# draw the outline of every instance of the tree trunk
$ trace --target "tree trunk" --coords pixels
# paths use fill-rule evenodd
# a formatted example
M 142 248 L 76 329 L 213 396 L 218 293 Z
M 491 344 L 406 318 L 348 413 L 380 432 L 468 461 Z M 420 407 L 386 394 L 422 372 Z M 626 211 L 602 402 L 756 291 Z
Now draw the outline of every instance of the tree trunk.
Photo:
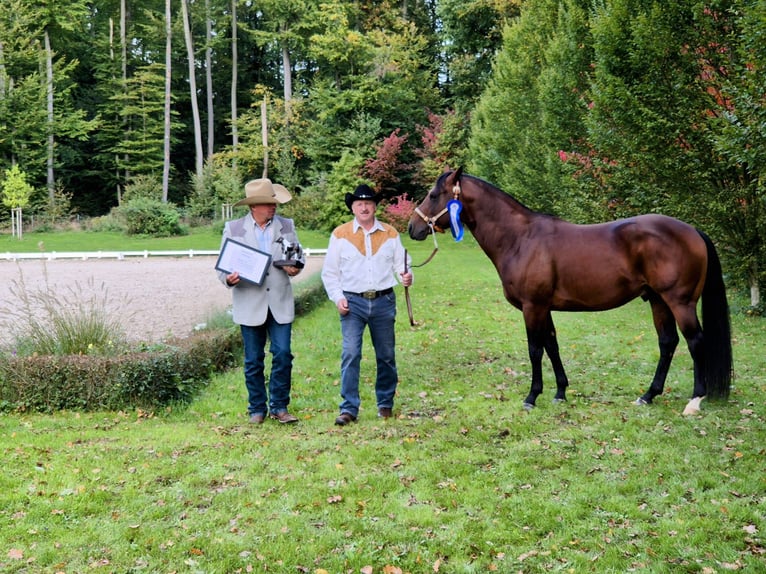
M 6 71 L 3 44 L 0 40 L 0 99 L 4 99 L 6 95 Z
M 751 307 L 756 308 L 760 305 L 760 292 L 758 278 L 758 265 L 755 261 L 751 264 L 750 275 L 750 289 Z
M 284 82 L 284 94 L 286 118 L 289 123 L 291 116 L 291 103 L 292 89 L 291 66 L 289 51 L 286 41 L 282 47 L 283 70 Z
M 45 63 L 46 67 L 46 86 L 47 108 L 47 186 L 50 204 L 53 204 L 55 196 L 54 161 L 55 140 L 54 137 L 54 111 L 53 72 L 52 53 L 48 29 L 46 28 L 44 34 Z
M 171 119 L 171 78 L 172 56 L 172 19 L 171 0 L 165 0 L 166 37 L 165 72 L 164 116 L 164 137 L 163 141 L 164 151 L 162 188 L 162 201 L 167 202 L 168 198 L 170 163 L 170 141 Z
M 262 134 L 262 141 L 264 152 L 263 178 L 268 178 L 268 165 L 269 161 L 268 142 L 268 131 L 267 108 L 267 102 L 265 96 L 261 105 Z
M 127 11 L 126 0 L 120 0 L 120 36 L 121 58 L 121 63 L 123 95 L 127 92 Z M 118 205 L 121 203 L 122 187 L 120 180 L 118 167 L 117 187 Z M 128 181 L 129 175 L 127 167 L 124 176 L 124 181 Z M 124 165 L 128 165 L 128 157 L 125 153 L 124 161 Z M 127 126 L 128 131 L 131 129 Z
M 236 12 L 237 0 L 231 0 L 231 32 L 232 36 L 231 41 L 232 72 L 231 93 L 231 119 L 232 141 L 232 149 L 235 159 L 238 146 L 237 113 L 237 88 L 238 66 L 237 24 L 237 14 Z
M 206 46 L 205 59 L 206 81 L 207 105 L 207 157 L 210 158 L 214 152 L 214 104 L 212 78 L 212 51 L 211 47 L 212 37 L 212 26 L 210 8 L 210 0 L 205 0 L 206 24 Z
M 195 159 L 196 175 L 201 178 L 203 173 L 204 157 L 201 130 L 201 125 L 197 94 L 195 63 L 195 57 L 191 29 L 189 10 L 187 0 L 181 0 L 184 37 L 187 50 L 190 97 L 193 120 L 193 127 L 195 143 Z

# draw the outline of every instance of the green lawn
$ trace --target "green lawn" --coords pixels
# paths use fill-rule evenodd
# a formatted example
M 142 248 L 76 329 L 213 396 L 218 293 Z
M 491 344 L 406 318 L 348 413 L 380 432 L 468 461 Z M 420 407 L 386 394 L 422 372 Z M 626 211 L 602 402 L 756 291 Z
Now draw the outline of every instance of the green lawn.
M 20 240 L 8 234 L 0 234 L 0 254 L 7 253 L 56 252 L 109 251 L 172 250 L 186 250 L 190 249 L 205 250 L 219 249 L 221 240 L 221 228 L 202 227 L 200 228 L 191 228 L 188 235 L 164 238 L 142 237 L 130 237 L 118 232 L 38 232 L 25 233 Z M 322 249 L 326 248 L 329 237 L 327 233 L 306 230 L 298 232 L 301 243 L 307 248 Z
M 494 269 L 470 237 L 456 245 L 445 235 L 435 260 L 417 271 L 411 293 L 417 327 L 409 327 L 401 290 L 397 331 L 401 382 L 393 421 L 377 420 L 372 389 L 374 362 L 369 345 L 363 362 L 362 409 L 358 424 L 336 428 L 340 334 L 336 311 L 330 302 L 296 322 L 294 332 L 295 365 L 292 410 L 302 421 L 286 428 L 270 420 L 258 428 L 247 425 L 241 369 L 217 377 L 194 403 L 153 412 L 64 412 L 53 415 L 9 414 L 0 416 L 0 448 L 5 468 L 0 477 L 0 570 L 6 572 L 405 573 L 540 572 L 763 572 L 766 549 L 765 395 L 766 391 L 766 321 L 733 315 L 736 382 L 728 403 L 704 403 L 701 416 L 680 416 L 691 392 L 691 362 L 685 349 L 679 349 L 664 394 L 650 407 L 633 406 L 654 372 L 657 350 L 648 306 L 640 301 L 609 313 L 556 315 L 563 357 L 571 382 L 568 403 L 554 406 L 552 371 L 545 363 L 546 390 L 531 413 L 520 407 L 530 385 L 522 316 L 504 302 Z M 416 262 L 424 260 L 431 246 L 406 242 Z

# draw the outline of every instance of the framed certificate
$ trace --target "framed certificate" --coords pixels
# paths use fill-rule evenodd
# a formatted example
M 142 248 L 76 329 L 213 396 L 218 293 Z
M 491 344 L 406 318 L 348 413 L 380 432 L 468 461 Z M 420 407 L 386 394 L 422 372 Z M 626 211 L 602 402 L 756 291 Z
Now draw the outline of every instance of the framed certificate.
M 243 243 L 227 238 L 222 246 L 215 269 L 228 274 L 237 271 L 242 279 L 260 286 L 272 259 L 270 254 L 256 249 Z

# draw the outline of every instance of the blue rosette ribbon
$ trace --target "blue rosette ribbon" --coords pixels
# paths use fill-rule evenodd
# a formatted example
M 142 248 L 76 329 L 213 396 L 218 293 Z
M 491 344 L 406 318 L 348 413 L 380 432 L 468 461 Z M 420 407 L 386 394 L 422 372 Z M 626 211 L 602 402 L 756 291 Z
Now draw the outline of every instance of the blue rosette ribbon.
M 464 230 L 463 225 L 460 219 L 460 214 L 463 208 L 462 203 L 458 200 L 454 199 L 447 202 L 447 208 L 449 215 L 451 233 L 456 242 L 462 241 Z

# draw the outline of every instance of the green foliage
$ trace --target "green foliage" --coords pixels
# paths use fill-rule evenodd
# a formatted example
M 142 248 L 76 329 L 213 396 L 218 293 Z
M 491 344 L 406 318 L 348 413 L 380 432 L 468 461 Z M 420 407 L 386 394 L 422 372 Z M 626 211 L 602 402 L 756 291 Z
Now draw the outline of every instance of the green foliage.
M 122 196 L 123 202 L 129 202 L 137 199 L 162 200 L 162 183 L 160 179 L 152 174 L 137 174 L 131 178 L 130 182 L 126 186 Z
M 496 56 L 495 73 L 473 112 L 469 148 L 471 161 L 467 169 L 491 181 L 523 202 L 541 211 L 553 212 L 553 195 L 546 180 L 545 155 L 554 155 L 545 144 L 539 95 L 539 78 L 545 63 L 545 51 L 556 24 L 559 2 L 555 0 L 535 0 L 528 3 L 517 21 L 506 28 L 502 51 Z
M 147 197 L 140 197 L 125 202 L 119 207 L 113 210 L 114 215 L 123 221 L 127 235 L 146 235 L 163 237 L 164 236 L 183 235 L 185 231 L 180 224 L 180 215 L 177 208 L 171 204 Z
M 352 217 L 345 203 L 345 194 L 350 193 L 360 184 L 366 181 L 359 175 L 363 159 L 352 151 L 346 151 L 338 161 L 334 163 L 332 171 L 328 174 L 327 179 L 319 184 L 316 188 L 322 199 L 319 215 L 320 229 L 330 231 L 336 226 L 348 220 Z
M 222 204 L 226 203 L 231 205 L 243 197 L 244 187 L 239 170 L 219 156 L 215 156 L 205 162 L 202 177 L 191 174 L 193 193 L 188 200 L 187 205 L 189 215 L 204 220 L 216 219 L 219 215 L 219 210 Z
M 122 91 L 113 95 L 112 99 L 117 104 L 123 124 L 120 140 L 115 142 L 109 151 L 115 156 L 118 168 L 134 176 L 161 173 L 163 167 L 164 121 L 164 65 L 156 62 L 140 67 L 128 80 Z M 174 120 L 172 127 L 177 129 L 181 126 Z
M 4 177 L 2 183 L 2 201 L 5 206 L 13 209 L 27 207 L 34 188 L 26 181 L 26 174 L 19 169 L 18 165 L 14 165 L 10 168 L 5 170 Z
M 73 194 L 65 190 L 61 184 L 57 183 L 54 188 L 53 197 L 46 202 L 42 210 L 44 220 L 50 225 L 54 225 L 67 222 L 74 212 L 72 205 Z

